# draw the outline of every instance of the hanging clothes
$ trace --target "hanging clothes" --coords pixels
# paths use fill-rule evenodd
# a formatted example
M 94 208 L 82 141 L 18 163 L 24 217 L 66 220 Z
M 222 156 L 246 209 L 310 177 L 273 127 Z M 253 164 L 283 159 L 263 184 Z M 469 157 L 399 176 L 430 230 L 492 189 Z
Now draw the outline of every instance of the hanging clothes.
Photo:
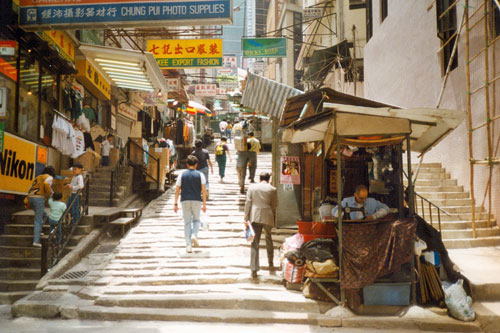
M 183 132 L 184 134 L 184 121 L 181 119 L 177 119 L 176 124 L 176 130 L 175 143 L 179 145 L 184 144 L 185 142 Z
M 84 132 L 83 135 L 84 135 L 84 139 L 85 145 L 84 149 L 90 148 L 95 151 L 95 147 L 93 143 L 92 137 L 90 133 Z
M 87 105 L 85 105 L 83 109 L 83 113 L 88 120 L 91 126 L 96 120 L 95 110 L 91 107 L 92 106 Z

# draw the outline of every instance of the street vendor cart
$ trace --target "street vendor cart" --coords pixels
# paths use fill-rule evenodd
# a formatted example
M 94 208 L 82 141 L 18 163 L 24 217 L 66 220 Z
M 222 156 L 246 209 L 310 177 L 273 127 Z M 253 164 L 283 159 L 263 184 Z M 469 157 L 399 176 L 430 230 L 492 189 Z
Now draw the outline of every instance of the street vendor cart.
M 319 209 L 321 202 L 328 199 L 339 205 L 345 197 L 353 196 L 355 186 L 362 184 L 370 190 L 370 195 L 390 207 L 390 214 L 376 221 L 350 220 L 349 214 L 339 213 L 337 220 L 331 219 L 322 222 L 335 224 L 335 236 L 338 246 L 338 278 L 330 279 L 312 278 L 313 282 L 317 284 L 338 304 L 346 305 L 346 293 L 362 289 L 366 304 L 377 304 L 377 300 L 366 298 L 377 298 L 382 293 L 390 293 L 396 290 L 394 305 L 409 305 L 411 294 L 414 303 L 415 283 L 413 254 L 416 224 L 414 217 L 411 152 L 424 153 L 462 121 L 466 114 L 455 110 L 417 109 L 401 109 L 394 107 L 370 107 L 336 103 L 332 97 L 327 103 L 322 99 L 318 105 L 306 104 L 297 120 L 289 122 L 282 132 L 282 142 L 301 145 L 301 203 L 300 210 L 302 221 L 320 221 Z M 323 282 L 335 282 L 341 286 L 338 298 L 323 287 Z M 369 289 L 383 277 L 384 283 Z M 407 179 L 407 190 L 404 185 L 404 172 Z M 406 152 L 406 167 L 402 162 Z

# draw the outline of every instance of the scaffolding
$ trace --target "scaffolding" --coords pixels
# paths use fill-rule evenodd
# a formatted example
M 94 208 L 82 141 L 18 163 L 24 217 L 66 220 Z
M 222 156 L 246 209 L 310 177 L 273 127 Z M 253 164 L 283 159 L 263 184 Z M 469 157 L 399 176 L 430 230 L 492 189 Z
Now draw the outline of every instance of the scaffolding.
M 471 210 L 473 237 L 477 238 L 476 223 L 475 174 L 475 166 L 487 166 L 489 174 L 480 209 L 484 209 L 486 197 L 488 201 L 487 226 L 491 228 L 492 210 L 492 183 L 494 166 L 500 164 L 498 153 L 500 142 L 500 133 L 495 133 L 494 122 L 500 119 L 500 114 L 497 114 L 497 82 L 500 78 L 497 72 L 497 58 L 495 48 L 500 37 L 499 31 L 496 31 L 495 22 L 495 9 L 499 9 L 496 16 L 500 16 L 500 0 L 475 0 L 473 7 L 470 0 L 457 0 L 452 3 L 439 15 L 438 20 L 443 20 L 459 4 L 463 5 L 464 10 L 461 22 L 457 30 L 445 41 L 437 52 L 441 53 L 449 43 L 454 43 L 450 58 L 445 73 L 441 90 L 436 107 L 439 107 L 457 49 L 462 28 L 465 28 L 465 44 L 464 48 L 465 58 L 466 93 L 468 144 L 470 171 Z M 474 132 L 479 134 L 479 130 L 485 130 L 487 156 L 481 160 L 474 157 Z M 484 98 L 484 122 L 478 125 L 474 125 L 474 117 L 473 96 L 483 93 L 479 98 Z M 471 33 L 475 33 L 474 37 L 481 37 L 481 46 L 471 45 Z M 483 75 L 483 83 L 471 82 L 474 75 Z M 436 1 L 433 0 L 429 6 L 428 11 Z M 475 69 L 471 71 L 471 64 L 475 65 Z M 471 51 L 477 52 L 471 56 Z M 478 62 L 483 59 L 482 63 Z

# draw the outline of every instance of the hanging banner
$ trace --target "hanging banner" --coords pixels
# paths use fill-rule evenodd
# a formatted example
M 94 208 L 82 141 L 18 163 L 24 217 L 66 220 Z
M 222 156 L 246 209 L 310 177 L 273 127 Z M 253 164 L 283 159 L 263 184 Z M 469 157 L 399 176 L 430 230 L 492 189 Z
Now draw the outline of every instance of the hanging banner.
M 281 161 L 280 184 L 292 184 L 296 185 L 300 184 L 300 164 L 299 157 L 293 156 L 281 156 Z
M 4 133 L 4 145 L 3 150 L 0 154 L 0 192 L 19 194 L 27 194 L 28 191 L 35 177 L 35 170 L 37 145 L 31 142 L 10 134 L 11 133 Z
M 237 67 L 237 57 L 235 56 L 224 56 L 223 59 L 223 67 L 229 69 L 236 69 Z
M 166 78 L 165 81 L 167 86 L 167 90 L 170 91 L 178 91 L 180 87 L 180 80 L 177 78 Z
M 51 30 L 37 33 L 45 40 L 48 41 L 50 45 L 52 45 L 56 47 L 60 55 L 61 55 L 67 60 L 73 63 L 75 62 L 75 46 L 73 42 L 69 36 L 63 31 L 57 30 Z
M 87 59 L 78 59 L 76 62 L 76 68 L 78 71 L 77 77 L 80 82 L 84 83 L 86 88 L 88 89 L 95 95 L 101 99 L 108 100 L 111 98 L 111 85 L 96 69 Z
M 213 97 L 217 95 L 217 85 L 215 84 L 196 84 L 195 87 L 195 96 L 204 97 Z
M 185 68 L 222 67 L 222 39 L 173 39 L 169 40 L 147 40 L 147 51 L 153 54 L 160 68 Z
M 286 38 L 243 38 L 242 41 L 243 57 L 255 58 L 280 57 L 286 57 Z
M 25 29 L 51 30 L 54 26 L 60 29 L 102 29 L 111 27 L 143 27 L 145 24 L 149 26 L 176 26 L 232 24 L 232 0 L 194 0 L 190 1 L 178 0 L 163 1 L 159 0 L 142 1 L 132 0 L 81 0 L 75 1 L 53 0 L 20 0 L 19 24 Z

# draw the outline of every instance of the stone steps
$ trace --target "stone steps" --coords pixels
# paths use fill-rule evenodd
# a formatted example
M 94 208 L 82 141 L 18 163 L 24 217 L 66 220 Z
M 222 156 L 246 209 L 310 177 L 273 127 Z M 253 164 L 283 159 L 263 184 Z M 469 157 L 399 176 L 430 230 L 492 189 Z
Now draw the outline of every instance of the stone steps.
M 442 240 L 449 239 L 462 239 L 473 238 L 473 229 L 463 229 L 461 230 L 442 230 Z M 476 233 L 477 237 L 481 238 L 486 237 L 493 237 L 500 236 L 500 228 L 496 227 L 494 228 L 476 228 Z
M 14 280 L 18 279 L 25 280 L 27 279 L 32 280 L 38 279 L 41 277 L 41 273 L 40 269 L 34 268 L 23 268 L 25 269 L 14 268 L 8 267 L 10 268 L 0 268 L 0 280 Z
M 26 224 L 6 224 L 5 227 L 5 234 L 25 235 L 29 235 L 33 237 L 33 224 L 30 225 Z M 75 230 L 73 235 L 81 235 L 89 233 L 92 229 L 90 225 L 81 225 L 79 224 Z M 42 232 L 47 235 L 49 234 L 50 227 L 47 222 L 42 228 Z
M 22 247 L 23 246 L 27 247 L 33 245 L 33 235 L 21 235 L 5 234 L 0 236 L 0 245 L 11 246 L 18 246 Z M 68 246 L 76 246 L 81 238 L 84 237 L 81 235 L 73 235 L 69 241 Z M 46 238 L 48 236 L 41 236 Z
M 500 236 L 495 236 L 493 237 L 472 238 L 458 239 L 443 239 L 444 246 L 448 249 L 459 249 L 464 248 L 483 247 L 500 246 Z
M 34 280 L 1 280 L 0 278 L 0 292 L 17 292 L 30 290 L 34 290 L 39 280 L 38 279 Z

